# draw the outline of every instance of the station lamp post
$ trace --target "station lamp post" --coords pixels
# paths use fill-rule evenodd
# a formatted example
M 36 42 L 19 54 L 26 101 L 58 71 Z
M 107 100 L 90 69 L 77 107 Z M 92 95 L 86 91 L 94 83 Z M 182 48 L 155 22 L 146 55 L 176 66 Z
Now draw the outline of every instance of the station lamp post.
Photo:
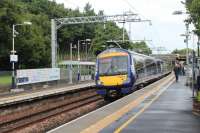
M 186 32 L 185 34 L 181 34 L 181 36 L 185 36 L 185 40 L 184 41 L 186 44 L 187 49 L 186 50 L 186 64 L 189 65 L 189 57 L 188 42 L 190 34 L 189 29 L 189 23 L 187 18 L 185 21 Z M 194 68 L 195 70 L 195 63 L 194 65 L 195 59 L 195 53 L 193 49 L 192 52 L 192 88 L 193 92 L 192 90 L 193 94 L 192 92 L 192 97 L 194 97 L 194 93 L 195 89 L 194 87 L 195 73 Z M 188 14 L 187 12 L 179 11 L 175 11 L 174 13 L 173 11 L 173 15 L 177 15 Z M 185 2 L 181 1 L 181 3 L 185 5 Z
M 85 44 L 86 50 L 86 60 L 88 60 L 88 46 L 91 42 L 91 39 L 85 39 L 85 43 L 82 44 Z
M 70 66 L 69 77 L 70 75 L 69 80 L 69 84 L 72 84 L 73 82 L 73 73 L 72 72 L 73 68 L 72 64 L 73 58 L 73 54 L 72 53 L 73 49 L 76 49 L 77 48 L 75 44 L 74 47 L 72 43 L 70 43 L 70 62 L 71 60 Z
M 198 50 L 197 53 L 198 59 L 200 56 L 200 50 L 199 52 L 200 48 L 199 50 L 200 42 L 200 37 L 198 36 L 197 49 Z
M 80 44 L 82 44 L 86 45 L 86 61 L 88 58 L 88 46 L 87 46 L 91 41 L 91 39 L 86 39 L 84 40 L 78 40 L 78 61 L 80 64 Z M 81 77 L 80 70 L 80 66 L 78 63 L 78 82 L 80 79 L 80 75 Z M 81 43 L 82 42 L 84 43 Z
M 84 40 L 78 40 L 78 59 L 80 62 L 80 47 L 79 49 L 80 45 L 80 44 L 84 44 L 86 48 L 86 61 L 88 58 L 88 46 L 91 42 L 91 39 L 86 39 Z M 81 43 L 82 42 L 84 43 Z
M 185 34 L 181 34 L 181 36 L 185 36 L 185 40 L 184 41 L 186 44 L 186 64 L 189 65 L 189 52 L 188 47 L 189 33 L 190 35 L 189 30 L 189 22 L 187 20 L 185 21 L 186 33 Z M 173 15 L 178 15 L 189 14 L 187 12 L 179 11 L 175 11 L 174 10 Z
M 12 64 L 12 89 L 15 89 L 16 88 L 15 77 L 15 64 L 18 60 L 18 55 L 16 55 L 15 46 L 15 38 L 17 34 L 19 34 L 15 29 L 16 26 L 28 25 L 32 25 L 32 23 L 27 21 L 25 22 L 24 22 L 21 24 L 13 24 L 12 29 L 12 49 L 10 57 L 10 61 Z
M 72 62 L 73 58 L 73 54 L 72 53 L 73 49 L 76 49 L 77 47 L 75 44 L 74 47 L 72 43 L 70 43 L 70 59 Z

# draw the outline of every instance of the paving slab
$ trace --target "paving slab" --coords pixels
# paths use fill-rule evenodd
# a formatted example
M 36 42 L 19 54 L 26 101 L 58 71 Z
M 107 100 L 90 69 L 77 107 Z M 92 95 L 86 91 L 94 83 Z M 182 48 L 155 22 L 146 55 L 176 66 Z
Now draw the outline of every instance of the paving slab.
M 189 87 L 185 87 L 186 77 L 180 77 L 180 78 L 179 82 L 175 82 L 162 93 L 159 98 L 154 101 L 146 110 L 132 121 L 124 128 L 120 131 L 123 133 L 200 133 L 200 117 L 193 115 L 192 110 L 192 91 Z M 113 123 L 105 128 L 106 129 L 101 130 L 101 133 L 106 133 L 115 132 L 119 127 L 125 123 L 132 117 L 138 113 L 150 100 L 151 102 L 151 98 L 150 97 L 148 102 L 148 100 L 145 101 L 136 108 L 130 111 L 127 115 L 123 116 L 120 120 Z

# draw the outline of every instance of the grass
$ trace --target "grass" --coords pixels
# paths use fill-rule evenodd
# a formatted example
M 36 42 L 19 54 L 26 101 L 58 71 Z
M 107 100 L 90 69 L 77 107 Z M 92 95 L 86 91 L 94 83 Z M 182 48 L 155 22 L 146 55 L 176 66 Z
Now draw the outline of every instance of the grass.
M 11 83 L 11 75 L 1 75 L 0 78 L 0 86 L 10 85 Z

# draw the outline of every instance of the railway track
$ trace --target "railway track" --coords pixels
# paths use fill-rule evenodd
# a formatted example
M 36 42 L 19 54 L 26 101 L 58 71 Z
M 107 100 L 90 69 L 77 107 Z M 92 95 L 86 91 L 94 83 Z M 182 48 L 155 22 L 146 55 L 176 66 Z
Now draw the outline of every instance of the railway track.
M 91 89 L 71 94 L 64 94 L 57 96 L 48 97 L 48 99 L 42 99 L 18 104 L 11 107 L 1 107 L 0 110 L 1 111 L 0 116 L 0 131 L 1 133 L 6 132 L 40 132 L 44 132 L 52 128 L 54 128 L 58 125 L 65 123 L 82 115 L 102 106 L 105 104 L 104 100 L 99 96 L 96 93 L 94 88 L 91 88 Z
M 17 133 L 15 132 L 24 133 L 38 133 L 45 132 L 58 126 L 68 122 L 74 119 L 94 110 L 108 104 L 108 102 L 105 102 L 101 96 L 97 95 L 95 87 L 91 88 L 86 88 L 72 92 L 69 92 L 46 97 L 40 99 L 36 99 L 28 101 L 24 101 L 20 103 L 2 106 L 0 108 L 0 133 L 9 132 Z M 141 82 L 143 87 L 163 77 L 168 75 L 169 73 L 163 75 L 156 79 L 154 78 L 145 83 Z M 141 89 L 140 83 L 136 85 L 136 90 Z

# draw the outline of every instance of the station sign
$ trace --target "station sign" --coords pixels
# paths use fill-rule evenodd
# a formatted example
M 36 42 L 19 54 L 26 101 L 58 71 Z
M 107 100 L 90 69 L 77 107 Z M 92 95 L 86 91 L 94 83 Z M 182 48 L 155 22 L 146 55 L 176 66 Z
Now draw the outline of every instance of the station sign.
M 15 55 L 11 54 L 10 57 L 10 62 L 18 62 L 18 55 Z
M 60 80 L 60 68 L 45 68 L 41 69 L 29 69 L 17 70 L 17 85 L 20 85 L 31 84 L 45 82 L 51 81 Z

